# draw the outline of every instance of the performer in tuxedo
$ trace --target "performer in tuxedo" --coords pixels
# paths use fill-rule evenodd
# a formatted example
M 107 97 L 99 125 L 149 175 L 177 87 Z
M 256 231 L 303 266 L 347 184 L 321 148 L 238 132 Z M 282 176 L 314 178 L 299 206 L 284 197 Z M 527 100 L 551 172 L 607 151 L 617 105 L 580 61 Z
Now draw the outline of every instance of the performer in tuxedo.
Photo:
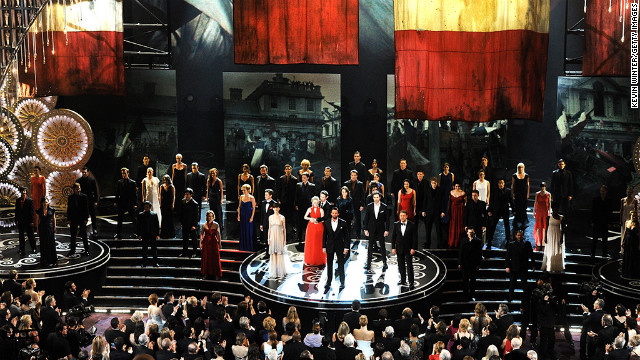
M 255 194 L 256 198 L 256 202 L 260 204 L 265 198 L 265 192 L 268 188 L 272 190 L 276 189 L 276 180 L 272 177 L 268 175 L 268 166 L 264 164 L 260 166 L 260 176 L 257 177 L 256 182 L 256 189 Z
M 369 272 L 371 268 L 371 264 L 373 248 L 373 244 L 377 242 L 378 243 L 383 262 L 383 271 L 386 271 L 387 267 L 386 251 L 385 242 L 385 238 L 388 234 L 389 227 L 387 211 L 387 206 L 380 201 L 380 193 L 375 193 L 373 196 L 374 202 L 367 205 L 365 212 L 364 227 L 365 236 L 369 236 L 369 243 L 366 263 L 365 268 Z
M 339 184 L 337 180 L 332 176 L 332 171 L 331 167 L 326 166 L 324 170 L 324 176 L 320 183 L 320 191 L 327 191 L 329 199 L 336 199 L 339 195 Z M 327 218 L 330 216 L 327 214 Z
M 573 195 L 573 179 L 572 174 L 569 170 L 565 169 L 566 164 L 563 159 L 559 159 L 557 163 L 557 169 L 553 171 L 550 191 L 553 196 L 552 201 L 552 209 L 558 209 L 558 212 L 566 217 L 569 209 L 569 205 Z
M 198 245 L 197 230 L 196 230 L 199 226 L 200 213 L 197 202 L 193 198 L 193 190 L 190 188 L 185 188 L 184 197 L 181 202 L 181 206 L 179 210 L 179 220 L 182 228 L 183 244 L 183 251 L 179 256 L 188 256 L 189 241 L 190 239 L 193 250 L 189 257 L 195 257 L 196 253 L 196 249 Z
M 328 193 L 325 189 L 320 192 L 319 198 L 320 202 L 319 203 L 319 207 L 323 209 L 324 215 L 324 216 L 318 220 L 323 222 L 331 217 L 330 213 L 332 208 L 334 207 L 334 204 L 329 201 L 328 198 Z
M 505 231 L 505 238 L 507 245 L 511 239 L 511 235 L 509 222 L 510 208 L 514 208 L 513 200 L 510 189 L 505 187 L 505 183 L 504 179 L 499 179 L 497 183 L 497 189 L 491 192 L 491 202 L 488 209 L 488 214 L 487 245 L 487 249 L 491 249 L 494 236 L 497 225 L 500 219 L 502 219 Z
M 416 179 L 412 182 L 410 187 L 416 191 L 416 204 L 415 223 L 417 228 L 419 228 L 421 222 L 424 222 L 426 226 L 426 221 L 425 216 L 421 215 L 425 212 L 424 206 L 425 202 L 425 196 L 426 192 L 429 188 L 429 180 L 424 178 L 424 171 L 419 169 L 416 173 Z M 429 236 L 426 241 L 429 243 Z
M 354 160 L 354 161 L 350 162 L 348 168 L 350 171 L 355 170 L 357 171 L 357 180 L 363 183 L 364 184 L 367 179 L 367 172 L 366 165 L 360 161 L 361 159 L 361 155 L 359 151 L 355 151 L 353 156 Z
M 336 255 L 338 264 L 338 273 L 340 277 L 340 291 L 345 288 L 345 278 L 344 267 L 350 247 L 350 237 L 348 233 L 348 227 L 346 221 L 339 218 L 339 211 L 337 207 L 334 207 L 330 210 L 331 214 L 331 218 L 324 221 L 323 243 L 323 251 L 327 256 L 327 282 L 325 288 L 325 293 L 329 292 L 333 278 L 333 267 L 334 254 Z
M 83 193 L 87 195 L 89 216 L 90 215 L 92 223 L 92 232 L 93 236 L 97 236 L 97 227 L 96 208 L 98 204 L 99 198 L 99 191 L 98 186 L 96 180 L 93 176 L 89 176 L 89 170 L 86 166 L 82 170 L 82 175 L 75 181 L 79 183 Z
M 516 233 L 515 240 L 507 245 L 506 259 L 505 263 L 506 267 L 506 271 L 509 275 L 510 279 L 509 294 L 509 302 L 511 302 L 517 280 L 520 280 L 520 287 L 524 292 L 527 282 L 529 269 L 533 269 L 533 252 L 531 243 L 524 241 L 524 234 L 523 230 L 518 230 Z
M 476 229 L 480 235 L 486 228 L 486 219 L 487 217 L 486 202 L 479 200 L 479 190 L 472 190 L 472 201 L 468 201 L 466 206 L 465 213 L 465 219 L 464 223 L 466 229 L 471 228 Z
M 365 189 L 364 185 L 362 181 L 358 180 L 359 173 L 355 170 L 351 170 L 350 175 L 350 180 L 346 181 L 343 185 L 349 189 L 353 205 L 353 228 L 355 231 L 356 238 L 360 238 L 362 225 L 361 213 L 364 207 L 368 204 L 364 203 L 365 197 Z
M 26 233 L 33 254 L 37 253 L 36 246 L 36 242 L 33 227 L 34 229 L 34 204 L 32 199 L 27 196 L 26 187 L 20 185 L 19 189 L 21 196 L 16 200 L 15 207 L 15 221 L 16 221 L 19 233 L 19 247 L 20 255 L 22 256 L 26 255 L 25 234 Z
M 158 267 L 157 250 L 157 241 L 160 236 L 160 227 L 158 217 L 156 212 L 151 211 L 152 203 L 146 200 L 143 204 L 143 211 L 138 214 L 137 231 L 138 240 L 142 240 L 142 250 L 143 260 L 142 264 L 143 268 L 147 264 L 148 258 L 147 253 L 149 244 L 150 245 L 153 259 L 152 263 L 154 267 Z
M 129 178 L 129 168 L 121 168 L 121 174 L 122 178 L 117 181 L 114 206 L 116 206 L 118 211 L 117 224 L 117 230 L 114 238 L 118 239 L 122 239 L 122 223 L 126 212 L 132 218 L 134 229 L 136 226 L 136 215 L 135 210 L 137 207 L 137 198 L 136 185 L 135 181 Z
M 482 241 L 476 236 L 474 228 L 469 227 L 467 230 L 467 238 L 461 241 L 459 252 L 459 261 L 458 268 L 462 271 L 463 289 L 465 295 L 473 299 L 475 292 L 477 274 L 482 258 Z
M 295 199 L 297 179 L 292 174 L 292 166 L 286 163 L 284 170 L 285 174 L 278 178 L 276 189 L 276 196 L 275 194 L 276 201 L 280 203 L 280 212 L 287 219 L 293 219 L 295 212 Z M 289 221 L 288 223 L 293 223 L 293 221 Z
M 434 248 L 446 248 L 446 239 L 443 238 L 442 233 L 442 220 L 445 215 L 445 209 L 447 197 L 444 194 L 442 188 L 438 186 L 438 182 L 437 178 L 433 177 L 430 180 L 430 186 L 425 191 L 423 209 L 422 215 L 425 219 L 426 225 L 426 239 L 425 248 L 431 248 L 432 240 L 431 235 L 434 224 L 437 238 Z
M 414 288 L 414 274 L 412 257 L 418 247 L 417 232 L 417 226 L 412 222 L 408 220 L 408 214 L 406 210 L 401 210 L 399 216 L 399 221 L 395 222 L 391 239 L 392 249 L 392 253 L 397 255 L 398 266 L 401 279 L 397 285 L 407 286 L 407 284 L 412 291 Z M 407 272 L 409 283 L 406 282 L 407 276 Z
M 201 206 L 202 201 L 206 199 L 206 195 L 207 191 L 206 187 L 207 185 L 207 179 L 205 175 L 199 171 L 199 165 L 196 161 L 191 164 L 192 173 L 187 174 L 186 187 L 193 189 L 193 198 L 198 205 L 199 214 L 200 214 Z
M 304 241 L 306 235 L 307 221 L 303 218 L 306 211 L 311 205 L 311 200 L 316 194 L 315 185 L 309 181 L 309 173 L 304 172 L 301 176 L 302 181 L 296 185 L 295 200 L 295 205 L 297 213 L 297 237 L 300 242 Z
M 274 214 L 273 206 L 275 202 L 272 198 L 274 191 L 269 188 L 265 190 L 263 195 L 264 199 L 260 203 L 258 212 L 259 216 L 259 221 L 255 222 L 259 224 L 260 236 L 260 241 L 261 245 L 267 245 L 269 226 L 269 217 Z
M 74 254 L 76 250 L 76 238 L 78 231 L 79 231 L 83 241 L 84 251 L 84 255 L 89 255 L 89 247 L 86 227 L 89 215 L 88 198 L 84 193 L 81 193 L 81 185 L 78 183 L 74 183 L 73 188 L 73 193 L 68 196 L 67 209 L 67 218 L 70 228 L 70 250 L 66 256 L 70 256 Z

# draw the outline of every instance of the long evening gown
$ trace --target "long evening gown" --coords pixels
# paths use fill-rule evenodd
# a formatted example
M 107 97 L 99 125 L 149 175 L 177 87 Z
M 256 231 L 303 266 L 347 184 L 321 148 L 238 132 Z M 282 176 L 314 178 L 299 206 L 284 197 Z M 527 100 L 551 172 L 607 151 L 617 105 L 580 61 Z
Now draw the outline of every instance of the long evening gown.
M 46 190 L 45 177 L 43 176 L 37 177 L 32 175 L 31 179 L 31 193 L 34 204 L 34 208 L 35 216 L 34 220 L 37 224 L 38 219 L 37 211 L 41 206 L 41 199 L 46 196 Z
M 201 252 L 201 273 L 206 276 L 211 276 L 222 277 L 222 273 L 220 256 L 219 245 L 219 241 L 217 229 L 212 226 L 212 228 L 203 228 L 204 234 Z
M 527 224 L 528 220 L 526 211 L 527 207 L 527 184 L 529 179 L 528 174 L 525 174 L 523 179 L 518 179 L 516 172 L 512 176 L 512 187 L 514 195 L 514 201 L 515 213 L 514 220 L 514 228 L 521 228 Z M 521 224 L 516 227 L 515 224 Z
M 39 217 L 38 227 L 40 244 L 41 260 L 41 265 L 46 266 L 56 264 L 57 260 L 56 249 L 56 244 L 54 228 L 54 223 L 55 209 L 48 207 L 47 212 L 44 214 L 42 208 L 35 210 Z
M 623 247 L 622 274 L 623 277 L 636 279 L 640 278 L 640 253 L 639 246 L 640 238 L 638 224 L 633 229 L 627 228 L 624 236 Z
M 208 200 L 210 209 L 214 212 L 215 217 L 215 221 L 219 224 L 222 230 L 224 227 L 222 213 L 221 199 L 222 193 L 221 194 L 220 184 L 221 180 L 217 178 L 215 182 L 212 182 L 210 178 L 208 181 Z
M 545 192 L 545 194 L 539 193 L 536 198 L 535 205 L 535 214 L 536 212 L 533 237 L 534 237 L 536 246 L 542 246 L 545 240 L 545 236 L 547 227 L 547 217 L 549 216 L 550 202 L 550 196 L 548 192 Z M 539 235 L 539 231 L 542 231 L 542 236 Z
M 161 218 L 161 230 L 160 234 L 161 238 L 175 238 L 175 229 L 173 219 L 172 202 L 173 204 L 173 195 L 175 190 L 174 187 L 168 187 L 166 190 L 163 185 L 161 188 L 161 202 L 160 206 Z
M 176 168 L 173 169 L 173 179 L 172 179 L 176 196 L 176 200 L 174 205 L 174 209 L 175 213 L 180 214 L 180 208 L 182 205 L 182 199 L 184 198 L 184 194 L 186 186 L 186 173 L 187 171 L 186 166 L 181 170 L 179 170 Z
M 458 248 L 460 243 L 461 236 L 464 231 L 464 209 L 465 205 L 464 200 L 464 196 L 455 197 L 450 194 L 450 209 L 449 232 L 449 239 L 448 244 L 450 248 Z
M 286 248 L 283 224 L 284 216 L 274 214 L 269 217 L 269 251 L 270 257 L 269 278 L 280 278 L 286 276 L 287 272 L 286 269 L 285 256 Z
M 561 224 L 563 216 L 560 216 L 560 219 L 555 219 L 552 215 L 549 219 L 547 234 L 546 245 L 543 256 L 541 268 L 542 271 L 563 271 L 565 267 L 564 258 L 565 260 L 565 246 L 562 240 Z
M 322 246 L 324 226 L 321 222 L 317 223 L 313 223 L 310 221 L 307 226 L 304 253 L 304 263 L 308 265 L 322 265 L 326 264 L 326 256 L 322 250 Z M 321 217 L 320 208 L 312 207 L 309 217 L 317 219 Z
M 398 211 L 402 210 L 406 210 L 408 214 L 408 219 L 412 221 L 414 220 L 414 208 L 412 200 L 414 195 L 414 192 L 408 193 L 402 193 L 402 190 L 400 193 L 400 205 Z
M 637 203 L 634 198 L 634 200 L 631 204 L 627 204 L 626 199 L 627 198 L 623 198 L 621 202 L 621 234 L 624 233 L 625 226 L 627 221 L 630 220 L 630 213 L 632 210 L 636 210 Z
M 239 249 L 246 251 L 253 251 L 253 242 L 254 224 L 250 220 L 253 209 L 253 205 L 251 201 L 244 202 L 240 200 L 240 234 Z
M 150 181 L 146 176 L 142 181 L 142 185 L 145 189 L 145 198 L 142 200 L 151 202 L 152 206 L 151 210 L 157 213 L 159 218 L 158 219 L 161 224 L 162 220 L 162 217 L 160 209 L 160 205 L 158 197 L 158 193 L 159 179 L 156 177 L 152 177 Z

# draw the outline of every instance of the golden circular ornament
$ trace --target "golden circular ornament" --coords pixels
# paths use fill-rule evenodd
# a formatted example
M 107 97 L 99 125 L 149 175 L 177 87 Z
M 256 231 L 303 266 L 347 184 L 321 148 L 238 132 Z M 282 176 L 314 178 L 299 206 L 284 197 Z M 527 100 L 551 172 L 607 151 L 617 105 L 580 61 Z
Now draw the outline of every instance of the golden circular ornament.
M 16 161 L 13 169 L 7 178 L 19 185 L 24 186 L 30 189 L 31 183 L 31 178 L 34 174 L 34 167 L 39 165 L 41 169 L 40 174 L 46 178 L 49 173 L 49 169 L 43 165 L 41 161 L 35 156 L 31 155 L 21 157 Z
M 53 108 L 44 100 L 37 98 L 23 98 L 17 102 L 14 112 L 20 123 L 26 136 L 30 137 L 32 133 L 34 126 L 41 116 L 48 112 Z
M 21 151 L 25 140 L 24 133 L 17 117 L 11 111 L 4 107 L 0 108 L 0 136 L 9 142 L 14 152 Z
M 51 206 L 57 209 L 62 208 L 66 208 L 69 194 L 70 196 L 73 192 L 73 185 L 81 175 L 81 170 L 75 170 L 73 171 L 55 171 L 49 174 L 46 180 L 46 190 Z
M 64 109 L 56 109 L 50 111 L 42 116 L 36 124 L 32 136 L 32 143 L 35 149 L 37 157 L 44 163 L 56 170 L 65 170 L 82 167 L 89 159 L 93 150 L 93 135 L 89 124 L 78 114 L 70 110 Z
M 4 178 L 5 176 L 11 172 L 14 167 L 14 153 L 10 143 L 3 138 L 0 137 L 0 178 Z
M 0 207 L 11 206 L 15 205 L 15 201 L 20 197 L 20 192 L 17 185 L 11 181 L 5 180 L 0 180 Z

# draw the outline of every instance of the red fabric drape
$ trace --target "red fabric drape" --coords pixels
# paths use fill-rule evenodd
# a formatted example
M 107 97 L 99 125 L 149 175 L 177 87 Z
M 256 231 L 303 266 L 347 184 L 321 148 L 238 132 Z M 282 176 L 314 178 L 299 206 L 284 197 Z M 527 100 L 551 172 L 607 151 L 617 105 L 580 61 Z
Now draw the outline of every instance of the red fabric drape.
M 590 0 L 588 4 L 585 16 L 585 45 L 583 59 L 583 76 L 630 76 L 630 9 L 621 9 L 621 3 L 624 7 L 623 0 L 612 0 L 611 12 L 609 12 L 609 0 Z M 624 43 L 622 40 L 623 24 L 620 20 L 624 13 Z
M 350 65 L 358 63 L 358 0 L 244 0 L 234 2 L 234 44 L 235 62 L 245 64 L 288 64 L 301 63 Z

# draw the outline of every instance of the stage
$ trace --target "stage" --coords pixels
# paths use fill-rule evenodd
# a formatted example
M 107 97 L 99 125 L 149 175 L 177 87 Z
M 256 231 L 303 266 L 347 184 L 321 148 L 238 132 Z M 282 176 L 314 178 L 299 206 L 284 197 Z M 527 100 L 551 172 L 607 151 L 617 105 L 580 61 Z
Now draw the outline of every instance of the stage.
M 388 243 L 388 269 L 383 271 L 382 257 L 375 252 L 371 272 L 367 274 L 363 268 L 366 261 L 368 240 L 354 240 L 352 244 L 349 258 L 345 264 L 346 287 L 340 291 L 340 281 L 335 275 L 329 292 L 325 295 L 324 290 L 327 279 L 325 266 L 303 266 L 304 243 L 295 243 L 287 245 L 291 273 L 283 279 L 269 279 L 269 255 L 266 250 L 259 251 L 244 260 L 240 267 L 240 278 L 246 289 L 256 297 L 286 305 L 293 305 L 309 309 L 348 310 L 353 300 L 360 300 L 363 309 L 374 309 L 409 303 L 433 295 L 443 285 L 446 275 L 446 268 L 444 262 L 428 251 L 417 251 L 413 257 L 413 263 L 415 278 L 413 291 L 408 287 L 402 287 L 397 284 L 400 279 L 396 256 L 391 254 Z M 338 264 L 333 262 L 336 270 Z
M 595 266 L 593 270 L 593 275 L 595 279 L 601 283 L 603 290 L 614 295 L 630 300 L 637 301 L 640 297 L 640 279 L 631 279 L 623 277 L 620 270 L 622 264 L 622 260 L 609 260 L 609 261 L 601 263 Z

